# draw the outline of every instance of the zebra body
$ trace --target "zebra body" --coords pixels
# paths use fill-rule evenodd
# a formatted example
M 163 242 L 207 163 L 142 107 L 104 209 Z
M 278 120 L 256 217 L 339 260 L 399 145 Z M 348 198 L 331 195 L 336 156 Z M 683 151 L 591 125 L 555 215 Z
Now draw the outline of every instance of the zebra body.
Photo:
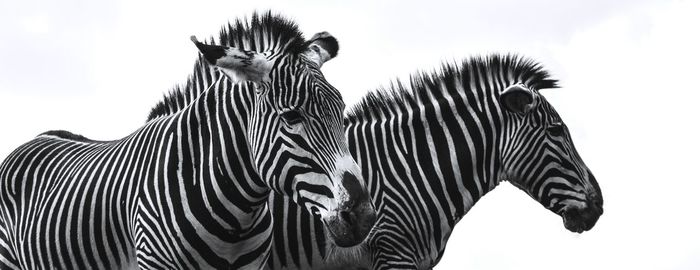
M 176 114 L 152 121 L 126 138 L 111 142 L 95 142 L 77 138 L 65 132 L 49 132 L 41 135 L 17 149 L 2 165 L 3 186 L 2 193 L 4 240 L 9 246 L 3 247 L 3 258 L 22 268 L 58 269 L 89 268 L 99 269 L 132 268 L 139 267 L 165 269 L 192 269 L 198 266 L 229 264 L 243 268 L 260 264 L 260 258 L 245 258 L 248 253 L 261 253 L 268 248 L 270 219 L 264 201 L 268 193 L 261 178 L 253 174 L 251 159 L 242 159 L 224 169 L 218 161 L 223 157 L 214 154 L 214 149 L 225 145 L 245 149 L 237 138 L 244 137 L 244 123 L 234 123 L 230 126 L 196 119 L 205 113 L 218 114 L 209 102 L 217 96 L 224 102 L 247 91 L 235 91 L 231 93 L 208 93 L 202 96 L 190 107 Z M 228 142 L 221 140 L 217 126 L 230 127 L 234 135 Z M 238 189 L 234 181 L 247 186 L 250 190 Z M 205 251 L 194 245 L 212 247 Z M 252 245 L 260 250 L 241 248 Z M 193 149 L 207 149 L 199 154 Z M 222 262 L 207 262 L 215 258 Z M 226 215 L 238 214 L 235 219 Z M 230 111 L 238 114 L 246 112 Z
M 469 59 L 458 65 L 445 65 L 439 72 L 414 76 L 409 85 L 398 83 L 388 90 L 371 93 L 346 117 L 346 130 L 351 152 L 360 165 L 378 213 L 377 223 L 363 245 L 351 248 L 338 247 L 329 241 L 318 220 L 305 213 L 280 196 L 270 196 L 274 225 L 272 253 L 267 268 L 276 269 L 430 269 L 439 262 L 453 228 L 478 200 L 505 179 L 523 190 L 548 209 L 562 216 L 566 228 L 577 233 L 590 229 L 602 213 L 602 195 L 595 179 L 576 152 L 567 129 L 554 109 L 539 92 L 539 89 L 558 87 L 540 65 L 519 56 L 493 56 Z
M 350 157 L 343 133 L 342 113 L 344 105 L 340 93 L 326 82 L 318 69 L 335 51 L 324 43 L 336 42 L 328 33 L 306 42 L 293 23 L 268 13 L 260 16 L 254 14 L 250 22 L 237 21 L 221 31 L 221 42 L 233 47 L 209 45 L 193 40 L 202 54 L 187 85 L 199 85 L 203 90 L 193 95 L 177 90 L 157 106 L 144 126 L 123 139 L 107 142 L 93 141 L 65 131 L 51 131 L 40 135 L 13 151 L 0 166 L 0 269 L 260 269 L 268 258 L 271 239 L 271 216 L 266 202 L 271 191 L 285 195 L 304 208 L 320 215 L 337 244 L 347 246 L 361 241 L 376 218 L 362 181 L 358 167 Z M 227 75 L 222 77 L 209 63 Z

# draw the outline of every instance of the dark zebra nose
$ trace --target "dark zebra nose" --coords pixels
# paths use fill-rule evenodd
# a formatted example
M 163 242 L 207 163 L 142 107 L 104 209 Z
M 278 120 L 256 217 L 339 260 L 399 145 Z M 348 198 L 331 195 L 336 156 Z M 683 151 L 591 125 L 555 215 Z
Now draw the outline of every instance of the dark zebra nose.
M 603 200 L 599 197 L 595 197 L 590 200 L 590 207 L 592 207 L 596 213 L 601 214 L 603 213 Z
M 349 172 L 345 172 L 343 175 L 342 182 L 344 188 L 345 188 L 348 195 L 349 199 L 339 210 L 339 216 L 341 220 L 349 225 L 353 225 L 357 223 L 355 211 L 356 213 L 359 209 L 358 208 L 359 204 L 368 200 L 368 195 L 363 189 L 361 184 L 356 176 Z
M 368 195 L 364 191 L 360 182 L 357 177 L 353 174 L 349 172 L 345 172 L 343 175 L 342 182 L 343 187 L 345 188 L 348 194 L 350 199 L 348 203 L 352 203 L 354 205 L 347 205 L 347 207 L 352 208 L 358 201 L 363 199 L 363 195 L 364 196 Z
M 564 224 L 566 228 L 573 232 L 582 233 L 580 232 L 591 230 L 603 213 L 603 202 L 601 197 L 597 196 L 592 196 L 587 199 L 587 206 L 583 209 L 573 208 L 567 210 L 562 213 L 562 217 L 564 220 Z
M 349 247 L 361 243 L 368 234 L 376 221 L 377 217 L 374 207 L 367 192 L 358 178 L 350 172 L 344 172 L 342 179 L 342 184 L 348 196 L 348 200 L 339 206 L 335 218 L 331 218 L 329 223 L 331 232 L 334 236 L 334 242 L 341 247 Z
M 352 224 L 354 223 L 352 217 L 350 213 L 350 211 L 340 211 L 340 217 L 342 221 L 348 224 Z

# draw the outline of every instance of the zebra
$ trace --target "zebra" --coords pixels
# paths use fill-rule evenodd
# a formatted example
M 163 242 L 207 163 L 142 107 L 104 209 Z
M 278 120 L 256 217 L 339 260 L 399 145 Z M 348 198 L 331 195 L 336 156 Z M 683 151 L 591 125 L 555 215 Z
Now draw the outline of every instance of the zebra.
M 603 199 L 598 183 L 575 149 L 568 129 L 552 105 L 539 93 L 539 89 L 558 88 L 558 83 L 537 61 L 515 54 L 493 54 L 469 58 L 459 63 L 444 64 L 436 72 L 415 74 L 408 85 L 398 81 L 388 87 L 368 94 L 349 113 L 345 120 L 346 133 L 352 154 L 360 166 L 379 216 L 375 227 L 363 244 L 350 248 L 339 247 L 326 240 L 329 234 L 320 227 L 320 221 L 291 205 L 286 198 L 271 195 L 269 203 L 274 217 L 273 247 L 267 269 L 358 269 L 430 269 L 439 262 L 453 228 L 480 198 L 506 180 L 528 194 L 546 208 L 562 217 L 565 228 L 577 234 L 591 229 L 603 212 Z M 284 226 L 280 220 L 296 226 Z
M 0 269 L 259 269 L 263 267 L 271 246 L 272 220 L 266 198 L 273 192 L 287 196 L 301 207 L 320 216 L 338 246 L 349 246 L 361 243 L 377 218 L 358 166 L 350 155 L 343 128 L 344 105 L 340 92 L 327 82 L 320 71 L 322 64 L 336 55 L 338 47 L 335 37 L 323 32 L 306 41 L 295 23 L 279 15 L 253 13 L 251 20 L 237 20 L 224 26 L 220 35 L 220 45 L 205 44 L 191 37 L 201 54 L 186 85 L 199 87 L 202 92 L 184 92 L 177 86 L 153 109 L 146 124 L 121 140 L 96 141 L 65 131 L 47 131 L 14 150 L 0 166 Z

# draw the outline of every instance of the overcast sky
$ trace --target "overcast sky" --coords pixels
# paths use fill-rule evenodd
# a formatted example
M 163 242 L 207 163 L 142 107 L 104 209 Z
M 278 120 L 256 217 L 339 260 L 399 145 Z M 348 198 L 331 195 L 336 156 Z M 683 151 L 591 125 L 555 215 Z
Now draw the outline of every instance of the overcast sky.
M 238 17 L 269 8 L 295 19 L 308 37 L 319 31 L 328 31 L 340 40 L 340 55 L 323 67 L 327 79 L 343 93 L 347 104 L 353 104 L 367 91 L 419 70 L 429 70 L 446 61 L 489 52 L 517 52 L 541 61 L 561 82 L 562 89 L 542 91 L 562 116 L 571 131 L 578 150 L 600 183 L 605 198 L 605 213 L 593 230 L 580 235 L 566 231 L 560 218 L 508 184 L 504 184 L 482 199 L 458 225 L 448 244 L 447 251 L 436 269 L 700 269 L 700 178 L 695 170 L 699 165 L 698 96 L 700 1 L 609 1 L 597 0 L 555 1 L 485 1 L 382 1 L 318 1 L 272 2 L 252 1 L 195 1 L 185 4 L 168 1 L 3 1 L 0 6 L 0 161 L 15 148 L 45 130 L 63 129 L 101 140 L 122 138 L 142 125 L 150 109 L 172 85 L 185 81 L 198 52 L 188 39 L 193 33 L 202 39 L 218 32 L 221 25 Z

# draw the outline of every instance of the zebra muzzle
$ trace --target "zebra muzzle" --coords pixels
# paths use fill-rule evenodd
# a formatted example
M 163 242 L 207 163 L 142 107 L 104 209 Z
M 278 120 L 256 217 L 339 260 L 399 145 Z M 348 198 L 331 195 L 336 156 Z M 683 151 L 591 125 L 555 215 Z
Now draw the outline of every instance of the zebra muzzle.
M 353 175 L 346 172 L 343 176 L 343 185 L 348 195 L 348 200 L 342 204 L 336 209 L 335 214 L 328 217 L 324 221 L 331 237 L 336 244 L 341 247 L 348 247 L 356 245 L 362 242 L 366 237 L 372 228 L 377 218 L 376 211 L 373 206 L 367 191 L 360 184 L 358 179 Z
M 565 228 L 572 232 L 581 233 L 589 230 L 593 228 L 596 223 L 603 212 L 602 205 L 599 206 L 599 204 L 594 202 L 593 203 L 589 202 L 587 207 L 580 209 L 574 208 L 570 208 L 564 211 L 561 215 L 562 216 Z

